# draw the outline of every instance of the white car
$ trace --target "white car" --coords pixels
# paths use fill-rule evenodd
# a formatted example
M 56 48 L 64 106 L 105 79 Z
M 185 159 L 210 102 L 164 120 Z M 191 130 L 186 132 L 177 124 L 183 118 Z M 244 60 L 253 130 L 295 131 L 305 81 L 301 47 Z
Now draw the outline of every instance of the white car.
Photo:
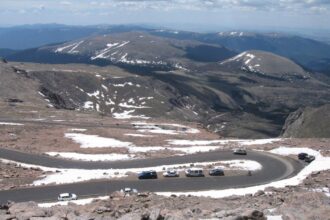
M 134 194 L 138 193 L 138 190 L 137 189 L 133 189 L 128 187 L 125 188 L 120 190 L 120 192 L 127 194 Z
M 178 171 L 174 169 L 169 169 L 171 170 L 168 170 L 165 172 L 163 174 L 164 177 L 179 177 L 179 175 Z
M 185 169 L 185 173 L 187 177 L 204 177 L 203 169 L 201 168 L 191 168 L 186 170 Z
M 77 200 L 77 195 L 72 193 L 63 193 L 58 196 L 58 201 L 66 201 Z

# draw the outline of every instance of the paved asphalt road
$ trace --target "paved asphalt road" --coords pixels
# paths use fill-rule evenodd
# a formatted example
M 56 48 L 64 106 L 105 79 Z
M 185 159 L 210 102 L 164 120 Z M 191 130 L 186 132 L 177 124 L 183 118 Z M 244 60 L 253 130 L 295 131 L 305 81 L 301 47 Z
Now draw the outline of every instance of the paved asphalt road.
M 262 152 L 249 151 L 247 156 L 234 155 L 231 151 L 217 151 L 184 156 L 177 156 L 168 158 L 139 160 L 116 162 L 90 162 L 72 161 L 49 157 L 42 155 L 35 155 L 4 149 L 0 149 L 0 158 L 2 158 L 19 162 L 50 167 L 64 168 L 98 169 L 121 168 L 139 168 L 163 165 L 224 160 L 243 159 L 253 160 L 259 162 L 264 167 L 260 171 L 254 172 L 252 176 L 235 176 L 188 178 L 174 178 L 150 180 L 103 180 L 61 185 L 47 186 L 0 191 L 0 203 L 4 203 L 8 200 L 19 202 L 26 201 L 54 201 L 61 192 L 71 192 L 75 193 L 80 197 L 85 197 L 93 195 L 104 195 L 125 187 L 130 187 L 138 189 L 140 191 L 155 191 L 159 192 L 174 191 L 191 191 L 215 189 L 237 188 L 263 184 L 290 177 L 296 174 L 302 169 L 304 165 L 298 161 L 288 158 Z

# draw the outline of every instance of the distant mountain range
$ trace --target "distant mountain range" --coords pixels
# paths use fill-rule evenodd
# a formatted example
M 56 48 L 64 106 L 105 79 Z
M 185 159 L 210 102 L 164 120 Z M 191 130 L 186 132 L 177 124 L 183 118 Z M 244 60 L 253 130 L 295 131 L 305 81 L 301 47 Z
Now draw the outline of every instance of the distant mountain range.
M 34 49 L 30 49 L 15 53 L 6 57 L 10 60 L 17 61 L 52 63 L 84 63 L 101 65 L 118 64 L 145 66 L 152 66 L 164 69 L 194 69 L 191 67 L 201 65 L 198 63 L 221 61 L 230 58 L 238 53 L 218 45 L 203 43 L 191 40 L 180 40 L 155 36 L 151 35 L 147 32 L 125 32 L 106 35 L 93 36 L 72 41 L 62 44 L 45 46 Z
M 0 48 L 20 50 L 35 48 L 41 49 L 50 44 L 67 45 L 71 44 L 63 42 L 69 42 L 73 43 L 78 42 L 83 39 L 88 39 L 97 38 L 97 36 L 107 35 L 118 39 L 118 33 L 126 33 L 126 35 L 130 32 L 141 32 L 150 37 L 155 36 L 164 41 L 168 39 L 167 41 L 181 40 L 198 42 L 204 45 L 200 50 L 196 50 L 190 52 L 191 58 L 196 58 L 200 61 L 210 61 L 212 55 L 214 59 L 218 58 L 218 51 L 211 51 L 211 48 L 206 48 L 205 45 L 209 45 L 223 47 L 238 54 L 248 50 L 258 50 L 270 52 L 290 59 L 299 64 L 309 71 L 315 71 L 328 73 L 330 64 L 330 44 L 324 43 L 303 37 L 274 33 L 257 33 L 234 31 L 230 32 L 210 33 L 199 33 L 161 29 L 157 29 L 135 26 L 109 26 L 105 25 L 95 26 L 76 26 L 54 25 L 37 25 L 33 26 L 24 26 L 8 28 L 0 28 Z M 18 52 L 14 55 L 6 50 L 0 50 L 0 55 L 12 60 L 26 60 L 30 53 L 35 54 L 36 49 L 32 50 Z M 33 55 L 33 61 L 48 62 L 42 59 L 44 55 L 38 58 Z M 206 53 L 200 54 L 201 50 L 210 55 L 204 60 L 202 59 Z M 84 58 L 80 57 L 80 62 L 88 62 Z M 58 60 L 57 55 L 50 60 Z M 67 60 L 74 61 L 69 56 Z M 123 40 L 127 39 L 127 36 Z

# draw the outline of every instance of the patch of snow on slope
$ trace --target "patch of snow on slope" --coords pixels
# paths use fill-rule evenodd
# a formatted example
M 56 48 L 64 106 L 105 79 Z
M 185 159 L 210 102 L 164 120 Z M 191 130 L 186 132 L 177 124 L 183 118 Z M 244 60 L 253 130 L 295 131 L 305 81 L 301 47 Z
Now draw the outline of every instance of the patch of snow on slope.
M 64 51 L 66 49 L 74 47 L 76 44 L 77 43 L 72 43 L 74 44 L 67 45 L 63 47 L 57 48 L 55 51 L 55 53 L 58 53 Z
M 282 215 L 270 216 L 272 215 L 267 215 L 266 218 L 267 216 L 267 220 L 283 220 Z
M 123 111 L 122 113 L 113 113 L 113 117 L 117 119 L 128 119 L 137 118 L 144 119 L 148 119 L 151 117 L 147 117 L 143 115 L 132 115 L 130 114 L 136 111 L 134 110 L 125 110 L 127 111 Z
M 220 144 L 222 145 L 230 143 L 236 143 L 242 146 L 256 145 L 260 145 L 272 143 L 277 142 L 283 140 L 278 138 L 274 138 L 272 139 L 250 139 L 252 140 L 245 139 L 247 140 L 241 139 L 231 139 L 211 140 L 167 140 L 169 144 L 174 145 L 207 145 Z
M 150 108 L 152 107 L 144 106 L 140 106 L 130 105 L 124 102 L 125 103 L 120 103 L 119 106 L 125 108 L 132 108 L 139 109 Z
M 154 137 L 151 135 L 137 134 L 125 134 L 126 136 L 139 137 Z
M 207 152 L 217 150 L 222 148 L 218 146 L 191 146 L 189 147 L 175 147 L 167 148 L 174 151 L 178 151 L 182 152 L 186 154 L 191 154 L 203 152 Z
M 112 49 L 118 45 L 120 44 L 118 43 L 109 43 L 108 45 L 107 43 L 107 48 L 101 50 L 96 52 L 95 55 L 96 56 L 91 57 L 91 60 L 100 59 L 105 59 L 110 57 L 111 56 L 106 56 L 106 54 L 110 52 Z
M 4 122 L 0 122 L 0 125 L 4 125 L 15 126 L 22 126 L 25 124 L 18 123 L 14 123 Z
M 86 103 L 85 101 L 83 108 L 86 109 L 94 109 L 94 105 L 93 102 L 89 101 L 87 101 Z
M 126 83 L 118 84 L 111 84 L 115 87 L 125 87 L 127 85 L 131 86 L 135 85 L 131 82 L 124 82 Z
M 100 95 L 100 91 L 96 90 L 98 91 L 96 91 L 92 93 L 88 93 L 86 94 L 90 97 L 94 97 L 98 98 Z
M 81 148 L 100 148 L 105 147 L 122 148 L 126 148 L 132 145 L 132 143 L 130 142 L 123 142 L 112 138 L 108 138 L 100 137 L 96 135 L 89 135 L 78 133 L 66 133 L 64 137 L 72 139 L 75 142 L 79 144 Z
M 255 57 L 255 55 L 247 53 L 245 56 L 247 59 L 245 61 L 245 65 L 248 65 Z
M 73 203 L 77 205 L 84 205 L 92 203 L 95 200 L 108 200 L 109 198 L 109 196 L 102 196 L 104 197 L 99 197 L 91 198 L 81 199 L 70 201 L 62 201 L 51 203 L 39 203 L 38 206 L 44 208 L 49 208 L 55 206 L 66 206 L 70 203 Z
M 248 52 L 243 52 L 243 53 L 236 55 L 236 56 L 226 60 L 220 63 L 220 64 L 224 64 L 232 61 L 239 61 L 240 59 L 240 58 L 244 57 L 247 53 Z
M 259 163 L 255 161 L 245 160 L 234 160 L 230 161 L 226 161 L 222 162 L 222 163 L 229 165 L 230 168 L 236 168 L 242 170 L 260 170 L 262 169 L 262 165 Z
M 137 153 L 153 151 L 162 151 L 166 150 L 177 151 L 181 152 L 184 154 L 192 154 L 200 152 L 206 152 L 219 149 L 222 147 L 216 146 L 197 146 L 181 147 L 171 148 L 160 146 L 142 146 L 144 147 L 136 146 L 130 142 L 123 142 L 119 140 L 111 138 L 100 137 L 96 135 L 90 135 L 78 133 L 65 133 L 65 137 L 72 139 L 75 142 L 79 144 L 81 148 L 103 148 L 107 147 L 120 148 L 125 148 L 131 153 Z M 83 155 L 76 155 L 77 157 Z M 59 154 L 61 153 L 56 152 Z
M 85 41 L 81 41 L 77 43 L 68 51 L 69 54 L 73 54 L 78 53 L 80 52 L 75 50 Z
M 87 129 L 73 128 L 68 130 L 71 131 L 82 132 L 87 131 Z
M 167 124 L 161 123 L 163 124 L 157 124 L 142 122 L 133 122 L 134 127 L 138 129 L 139 132 L 147 133 L 164 134 L 174 135 L 179 134 L 194 133 L 198 133 L 201 132 L 197 129 L 188 127 L 183 125 L 175 124 Z
M 103 85 L 101 85 L 104 90 L 107 91 L 108 91 L 108 87 L 106 87 L 106 86 L 102 84 Z
M 297 153 L 304 152 L 310 153 L 311 155 L 315 155 L 316 159 L 307 166 L 300 171 L 296 176 L 267 184 L 250 187 L 233 189 L 218 190 L 214 190 L 191 192 L 182 192 L 178 193 L 174 192 L 162 192 L 156 193 L 160 195 L 169 196 L 173 194 L 180 195 L 188 195 L 209 197 L 216 198 L 222 198 L 232 196 L 234 195 L 241 196 L 248 194 L 253 194 L 268 187 L 282 188 L 288 186 L 294 186 L 298 185 L 303 182 L 305 178 L 314 172 L 322 171 L 330 169 L 330 157 L 323 157 L 319 152 L 312 149 L 306 148 L 295 148 L 281 147 L 276 149 L 271 150 L 270 152 L 275 153 L 282 155 L 288 155 L 292 154 L 296 155 Z
M 87 161 L 113 161 L 126 160 L 130 160 L 134 158 L 135 156 L 136 155 L 119 154 L 115 153 L 109 154 L 85 154 L 70 152 L 48 152 L 45 154 L 52 156 L 60 157 L 68 159 L 78 160 Z

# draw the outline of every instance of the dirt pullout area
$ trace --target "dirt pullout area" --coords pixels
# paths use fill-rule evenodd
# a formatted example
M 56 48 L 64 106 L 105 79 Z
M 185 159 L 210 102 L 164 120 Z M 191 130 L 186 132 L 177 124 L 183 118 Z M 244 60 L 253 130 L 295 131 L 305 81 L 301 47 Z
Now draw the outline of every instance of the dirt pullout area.
M 97 136 L 103 138 L 109 138 L 124 142 L 128 142 L 132 145 L 140 147 L 170 147 L 167 140 L 172 139 L 213 140 L 218 138 L 218 136 L 208 132 L 195 123 L 179 122 L 159 119 L 157 120 L 119 120 L 108 117 L 103 117 L 96 114 L 65 111 L 54 111 L 50 109 L 47 113 L 37 110 L 12 111 L 11 116 L 5 115 L 0 116 L 0 135 L 2 138 L 0 141 L 0 147 L 18 150 L 25 152 L 40 154 L 47 152 L 73 152 L 89 154 L 104 153 L 117 153 L 128 154 L 128 148 L 113 147 L 109 146 L 103 147 L 95 147 L 81 148 L 81 145 L 75 141 L 65 136 L 65 134 L 71 133 Z M 163 151 L 156 154 L 148 152 L 142 153 L 141 158 L 159 156 L 171 156 L 173 152 Z M 194 132 L 187 132 L 186 128 L 194 130 Z M 8 108 L 4 112 L 11 112 Z
M 28 185 L 28 184 L 32 184 L 34 180 L 38 179 L 42 174 L 46 174 L 38 168 L 27 168 L 16 165 L 12 163 L 1 163 L 0 161 L 0 190 L 6 190 Z
M 323 188 L 329 188 L 329 184 L 328 179 L 330 175 L 330 171 L 326 171 L 311 174 L 300 186 L 280 188 L 282 189 L 268 188 L 265 192 L 259 191 L 253 195 L 251 194 L 244 196 L 233 196 L 221 199 L 215 199 L 202 197 L 184 196 L 178 196 L 164 197 L 149 193 L 142 193 L 138 195 L 126 195 L 117 191 L 103 200 L 98 199 L 90 203 L 83 205 L 77 205 L 71 202 L 66 206 L 55 206 L 48 208 L 39 207 L 35 202 L 13 204 L 13 203 L 3 204 L 0 208 L 0 217 L 3 219 L 28 219 L 32 217 L 38 217 L 38 219 L 96 219 L 149 219 L 151 220 L 162 219 L 244 219 L 265 220 L 268 218 L 291 220 L 302 219 L 317 219 L 322 220 L 329 219 L 328 215 L 330 211 L 329 198 L 325 193 L 317 190 Z

